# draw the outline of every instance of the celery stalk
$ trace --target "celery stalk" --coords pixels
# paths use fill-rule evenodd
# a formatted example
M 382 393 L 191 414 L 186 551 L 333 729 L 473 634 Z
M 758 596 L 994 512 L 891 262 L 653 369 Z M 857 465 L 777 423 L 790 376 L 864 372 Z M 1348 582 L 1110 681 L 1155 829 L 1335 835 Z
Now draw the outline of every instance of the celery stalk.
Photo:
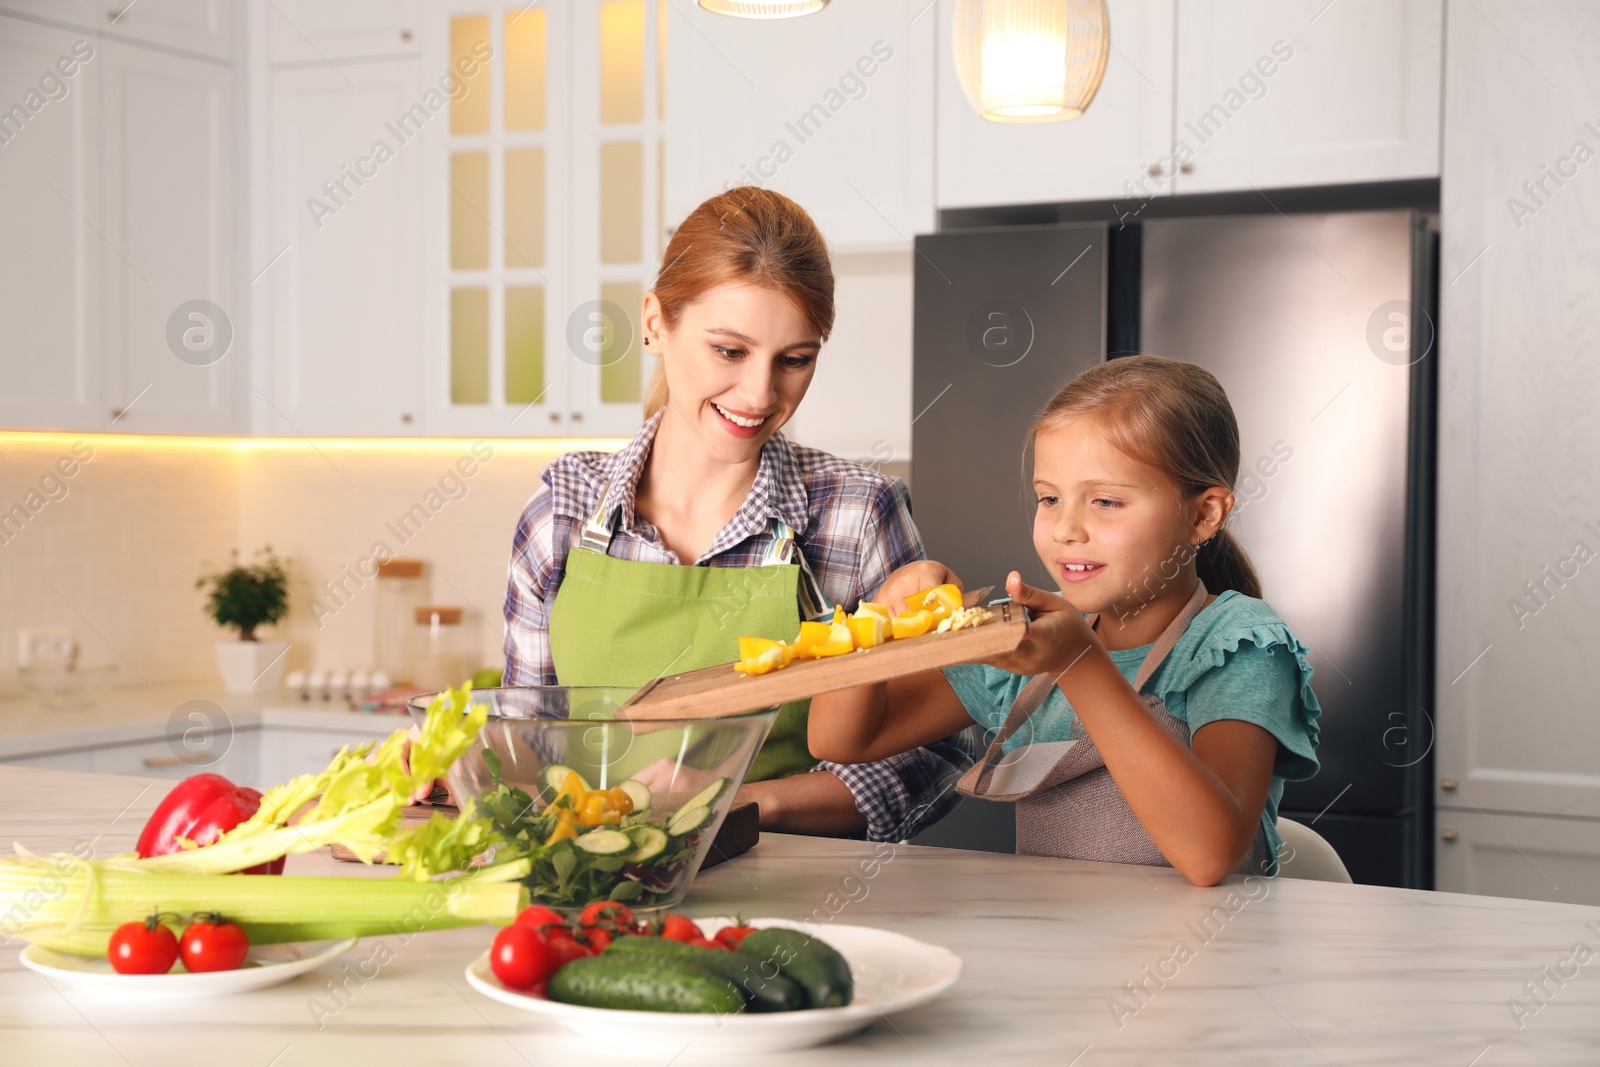
M 125 922 L 141 920 L 156 911 L 178 914 L 176 925 L 201 912 L 216 912 L 243 926 L 252 943 L 408 933 L 470 925 L 509 922 L 528 902 L 527 890 L 513 879 L 526 873 L 524 860 L 437 882 L 421 882 L 400 878 L 281 877 L 142 873 L 68 857 L 0 857 L 0 927 L 6 934 L 62 951 L 103 956 L 111 930 Z M 71 875 L 52 879 L 52 870 L 66 870 L 65 859 L 72 859 Z

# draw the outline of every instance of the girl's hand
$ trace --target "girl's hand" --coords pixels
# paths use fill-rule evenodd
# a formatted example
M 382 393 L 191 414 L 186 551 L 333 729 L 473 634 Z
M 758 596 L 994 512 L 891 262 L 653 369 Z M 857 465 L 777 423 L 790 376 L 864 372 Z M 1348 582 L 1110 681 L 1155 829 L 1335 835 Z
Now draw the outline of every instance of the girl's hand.
M 874 602 L 884 604 L 893 614 L 908 610 L 905 596 L 943 584 L 952 584 L 964 589 L 960 579 L 940 562 L 924 560 L 905 565 L 894 571 L 877 591 Z
M 1019 646 L 1008 655 L 986 662 L 1025 677 L 1046 672 L 1058 677 L 1076 663 L 1089 649 L 1098 645 L 1098 639 L 1080 613 L 1061 597 L 1024 584 L 1018 572 L 1013 571 L 1007 576 L 1006 589 L 1012 600 L 1028 608 L 1033 617 Z

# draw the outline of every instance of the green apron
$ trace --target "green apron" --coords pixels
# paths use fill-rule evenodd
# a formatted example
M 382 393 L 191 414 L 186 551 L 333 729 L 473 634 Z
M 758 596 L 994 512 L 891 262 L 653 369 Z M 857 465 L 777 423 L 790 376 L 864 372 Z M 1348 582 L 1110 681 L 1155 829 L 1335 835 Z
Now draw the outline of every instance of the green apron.
M 746 635 L 789 641 L 798 633 L 802 595 L 810 617 L 824 608 L 817 584 L 800 556 L 792 531 L 782 520 L 773 518 L 773 540 L 761 565 L 750 567 L 689 566 L 617 559 L 606 554 L 616 523 L 604 514 L 610 484 L 601 492 L 599 509 L 584 527 L 580 542 L 569 550 L 562 579 L 550 613 L 549 636 L 552 659 L 559 685 L 639 687 L 658 677 L 737 660 L 737 638 Z M 807 700 L 783 705 L 746 779 L 752 781 L 784 777 L 809 771 L 816 763 L 807 744 Z M 664 736 L 662 757 L 678 754 L 678 742 Z

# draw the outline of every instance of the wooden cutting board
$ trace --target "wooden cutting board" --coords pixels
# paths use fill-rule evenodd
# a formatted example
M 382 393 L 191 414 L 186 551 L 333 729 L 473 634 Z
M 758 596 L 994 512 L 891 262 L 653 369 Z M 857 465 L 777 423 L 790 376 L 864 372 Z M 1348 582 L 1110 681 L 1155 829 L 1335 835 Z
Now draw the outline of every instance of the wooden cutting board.
M 991 606 L 996 621 L 971 629 L 892 641 L 868 650 L 821 659 L 794 662 L 790 666 L 751 677 L 736 672 L 729 663 L 656 679 L 637 692 L 617 713 L 620 719 L 705 718 L 731 715 L 927 670 L 1004 655 L 1019 646 L 1027 626 L 1022 608 L 1009 602 Z

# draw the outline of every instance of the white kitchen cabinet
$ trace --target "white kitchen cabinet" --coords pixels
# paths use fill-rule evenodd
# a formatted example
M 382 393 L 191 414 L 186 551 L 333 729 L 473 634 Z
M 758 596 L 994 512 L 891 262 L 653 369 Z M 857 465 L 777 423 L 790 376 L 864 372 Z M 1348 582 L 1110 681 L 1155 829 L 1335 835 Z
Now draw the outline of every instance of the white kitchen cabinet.
M 262 789 L 287 781 L 294 777 L 324 769 L 341 749 L 384 738 L 395 730 L 409 726 L 409 720 L 395 717 L 367 717 L 362 719 L 360 728 L 334 730 L 306 727 L 265 726 L 258 732 L 257 758 L 251 772 L 253 776 L 241 780 Z
M 3 6 L 7 11 L 79 27 L 97 34 L 222 59 L 232 58 L 238 5 L 237 0 L 6 0 Z
M 104 69 L 105 45 L 80 33 L 0 16 L 0 108 L 8 109 L 0 117 L 0 197 L 7 206 L 0 221 L 0 307 L 6 335 L 0 354 L 0 427 L 97 429 L 105 426 L 101 348 L 102 258 L 117 258 L 105 239 L 101 194 L 98 96 Z
M 271 0 L 266 23 L 271 63 L 333 64 L 342 59 L 408 54 L 418 51 L 419 0 L 311 0 Z
M 259 764 L 257 730 L 238 729 L 229 734 L 223 752 L 187 753 L 180 739 L 160 739 L 94 748 L 88 751 L 89 770 L 96 773 L 179 780 L 201 773 L 219 774 L 237 783 L 252 784 L 255 770 Z
M 1442 808 L 1436 812 L 1435 887 L 1441 891 L 1600 905 L 1600 821 L 1537 817 Z
M 270 149 L 264 162 L 271 227 L 267 245 L 256 250 L 258 284 L 267 286 L 267 321 L 254 368 L 253 426 L 264 433 L 283 435 L 404 435 L 418 432 L 421 274 L 419 208 L 425 146 L 416 142 L 429 125 L 448 121 L 446 111 L 427 108 L 415 57 L 373 62 L 276 70 L 269 75 Z
M 666 4 L 666 182 L 663 226 L 671 227 L 707 197 L 735 185 L 754 184 L 780 191 L 807 208 L 832 246 L 840 249 L 906 248 L 912 235 L 933 229 L 933 142 L 936 42 L 948 34 L 949 5 L 928 6 L 928 0 L 878 0 L 872 3 L 836 3 L 806 18 L 772 21 L 726 18 L 688 4 Z M 937 52 L 940 80 L 948 73 L 948 47 Z M 948 158 L 941 144 L 941 158 L 959 159 L 968 148 L 954 146 Z M 939 175 L 960 180 L 959 166 Z M 982 202 L 996 202 L 987 189 Z
M 1213 0 L 1182 0 L 1177 9 L 1175 144 L 1186 146 L 1175 188 L 1178 194 L 1436 177 L 1439 172 L 1443 0 Z
M 91 753 L 87 750 L 56 752 L 37 755 L 0 759 L 0 763 L 10 766 L 20 766 L 86 772 L 91 772 Z
M 940 208 L 1113 199 L 1135 212 L 1142 201 L 1169 193 L 1176 162 L 1173 158 L 1173 89 L 1175 0 L 1109 0 L 1111 48 L 1100 89 L 1085 113 L 1075 120 L 1041 123 L 997 123 L 982 119 L 966 99 L 954 66 L 952 32 L 956 0 L 941 0 L 924 18 L 937 14 L 939 39 L 937 67 L 937 201 Z
M 1591 102 L 1600 96 L 1600 6 L 1577 2 L 1543 5 L 1463 0 L 1451 3 L 1447 14 L 1445 138 L 1441 187 L 1440 338 L 1448 338 L 1439 372 L 1437 667 L 1437 804 L 1560 818 L 1539 822 L 1579 847 L 1600 819 L 1600 725 L 1592 696 L 1600 686 L 1600 589 L 1594 561 L 1600 548 L 1600 479 L 1589 443 L 1600 434 L 1600 392 L 1593 369 L 1594 319 L 1588 308 L 1600 286 L 1600 186 L 1590 180 L 1596 143 Z
M 243 322 L 236 296 L 235 231 L 242 204 L 234 177 L 234 76 L 231 67 L 105 40 L 98 45 L 103 102 L 102 119 L 103 233 L 115 252 L 101 257 L 103 282 L 102 342 L 106 367 L 106 399 L 111 429 L 130 432 L 237 432 L 243 425 L 244 348 L 234 326 Z
M 227 60 L 233 56 L 236 13 L 240 6 L 236 0 L 103 0 L 97 7 L 104 12 L 100 23 L 107 32 L 145 43 L 192 52 Z

